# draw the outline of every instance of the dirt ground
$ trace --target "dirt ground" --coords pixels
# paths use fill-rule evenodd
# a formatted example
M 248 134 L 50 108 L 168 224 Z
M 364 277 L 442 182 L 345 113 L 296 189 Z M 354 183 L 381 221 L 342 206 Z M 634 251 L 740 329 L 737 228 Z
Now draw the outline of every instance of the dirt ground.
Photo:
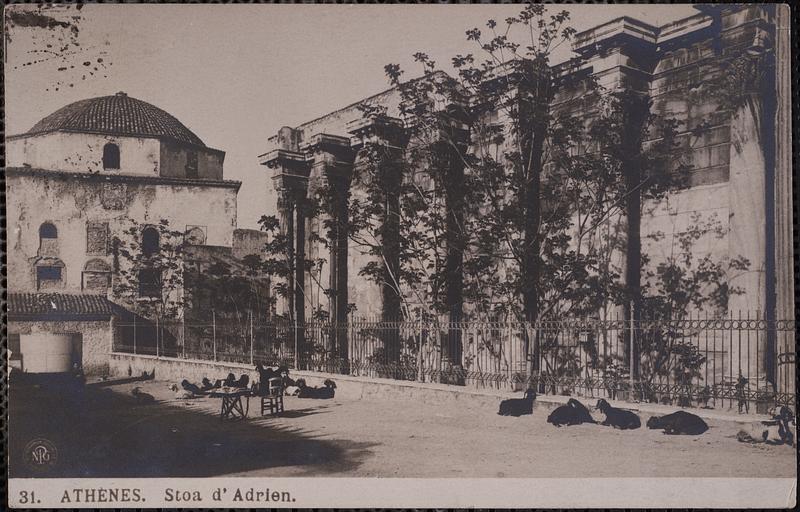
M 670 436 L 644 428 L 625 432 L 595 424 L 558 428 L 546 423 L 547 408 L 536 408 L 533 415 L 516 418 L 498 416 L 496 408 L 482 408 L 453 404 L 442 406 L 409 401 L 347 400 L 315 400 L 286 397 L 286 411 L 282 417 L 260 417 L 256 398 L 250 400 L 250 414 L 246 421 L 220 421 L 218 398 L 175 399 L 166 382 L 150 381 L 91 388 L 64 396 L 39 388 L 11 386 L 11 477 L 36 476 L 22 461 L 22 449 L 33 437 L 46 437 L 59 448 L 59 465 L 45 476 L 135 477 L 140 476 L 225 476 L 476 477 L 796 477 L 796 449 L 786 446 L 751 445 L 738 442 L 735 436 L 742 425 L 732 422 L 708 420 L 710 430 L 701 436 Z M 153 395 L 159 402 L 151 405 L 138 405 L 129 394 L 134 385 Z

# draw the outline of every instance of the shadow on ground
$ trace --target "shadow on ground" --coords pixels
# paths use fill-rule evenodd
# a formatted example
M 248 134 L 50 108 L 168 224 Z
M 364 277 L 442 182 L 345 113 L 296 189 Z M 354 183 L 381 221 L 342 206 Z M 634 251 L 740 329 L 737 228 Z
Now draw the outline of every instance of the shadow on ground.
M 10 450 L 9 477 L 197 477 L 218 476 L 276 467 L 291 467 L 291 476 L 344 472 L 356 468 L 371 451 L 373 444 L 342 440 L 320 439 L 298 427 L 287 428 L 271 424 L 271 418 L 259 418 L 255 399 L 250 404 L 250 418 L 244 421 L 221 421 L 215 402 L 175 401 L 141 404 L 131 396 L 100 387 L 84 386 L 63 380 L 56 382 L 34 382 L 12 379 L 10 386 Z M 57 447 L 57 463 L 39 470 L 24 461 L 25 446 L 35 438 L 45 438 Z M 284 418 L 295 418 L 324 413 L 326 406 L 319 406 L 284 412 Z

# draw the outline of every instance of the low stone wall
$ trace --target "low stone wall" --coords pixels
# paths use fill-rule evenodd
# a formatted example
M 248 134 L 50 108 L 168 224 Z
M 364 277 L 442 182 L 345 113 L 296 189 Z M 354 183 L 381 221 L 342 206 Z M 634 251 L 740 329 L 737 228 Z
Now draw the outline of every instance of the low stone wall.
M 351 400 L 368 399 L 420 400 L 430 403 L 440 403 L 456 400 L 496 404 L 499 399 L 520 395 L 520 393 L 513 393 L 496 390 L 480 390 L 430 383 L 422 383 L 379 378 L 338 375 L 309 371 L 291 370 L 291 377 L 295 379 L 303 377 L 309 386 L 322 386 L 325 379 L 333 379 L 337 385 L 337 396 Z M 223 378 L 229 373 L 234 373 L 238 377 L 243 374 L 247 374 L 251 381 L 258 381 L 258 374 L 252 365 L 248 364 L 126 354 L 127 353 L 112 353 L 110 357 L 110 376 L 115 377 L 137 376 L 145 372 L 149 374 L 155 370 L 155 380 L 179 383 L 183 379 L 198 383 L 204 376 L 212 380 Z
M 309 371 L 291 370 L 292 379 L 304 378 L 309 386 L 321 386 L 325 379 L 332 379 L 337 383 L 336 396 L 349 400 L 398 400 L 423 402 L 429 404 L 459 403 L 466 406 L 496 409 L 500 401 L 507 398 L 521 397 L 523 393 L 489 389 L 479 389 L 431 383 L 425 383 L 368 377 L 337 375 Z M 251 381 L 258 380 L 258 375 L 253 366 L 245 364 L 127 354 L 123 353 L 112 353 L 110 360 L 111 376 L 116 377 L 127 377 L 129 373 L 134 376 L 155 370 L 155 380 L 179 383 L 183 378 L 198 383 L 204 376 L 212 380 L 225 377 L 229 373 L 233 373 L 238 377 L 242 374 L 248 374 Z M 704 418 L 748 423 L 756 420 L 769 419 L 766 415 L 747 414 L 737 415 L 725 410 L 688 409 L 693 413 Z M 654 404 L 641 404 L 609 400 L 613 406 L 635 411 L 644 416 L 668 414 L 675 411 L 677 407 Z M 565 404 L 570 397 L 554 395 L 539 395 L 535 403 L 537 408 L 547 410 Z M 578 399 L 592 407 L 597 399 L 584 397 Z

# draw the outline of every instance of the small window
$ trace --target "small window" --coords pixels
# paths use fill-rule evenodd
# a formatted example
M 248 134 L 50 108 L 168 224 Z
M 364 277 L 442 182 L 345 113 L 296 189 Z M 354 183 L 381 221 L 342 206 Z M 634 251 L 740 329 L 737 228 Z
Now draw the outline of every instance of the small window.
M 120 169 L 120 154 L 119 147 L 115 144 L 109 143 L 104 146 L 103 151 L 103 169 Z
M 161 272 L 156 269 L 143 269 L 139 271 L 139 297 L 156 298 L 161 297 Z
M 37 289 L 59 288 L 62 284 L 62 271 L 63 267 L 56 265 L 41 265 L 36 267 L 36 271 Z
M 186 178 L 198 178 L 198 155 L 196 151 L 191 150 L 187 152 L 186 171 Z
M 107 290 L 111 283 L 111 268 L 105 261 L 98 259 L 94 259 L 87 262 L 82 273 L 82 288 L 85 290 L 103 292 Z
M 54 224 L 47 222 L 42 224 L 39 229 L 39 239 L 40 237 L 39 249 L 37 255 L 41 257 L 50 257 L 57 258 L 59 254 L 59 248 L 58 233 Z
M 39 233 L 40 239 L 58 239 L 57 228 L 53 224 L 49 223 L 44 223 L 40 226 Z
M 87 254 L 96 255 L 106 255 L 108 252 L 108 223 L 104 222 L 91 222 L 87 222 Z
M 143 255 L 150 256 L 158 252 L 160 247 L 160 237 L 158 231 L 152 227 L 147 227 L 142 232 L 142 236 L 141 247 Z

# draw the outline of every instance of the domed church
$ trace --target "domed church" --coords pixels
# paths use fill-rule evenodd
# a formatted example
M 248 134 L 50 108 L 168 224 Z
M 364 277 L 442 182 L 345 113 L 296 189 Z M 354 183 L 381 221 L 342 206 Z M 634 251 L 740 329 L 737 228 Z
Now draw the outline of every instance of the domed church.
M 167 224 L 172 231 L 183 231 L 192 245 L 231 248 L 237 235 L 236 224 L 237 193 L 242 183 L 223 179 L 224 152 L 205 145 L 201 139 L 175 117 L 153 105 L 120 92 L 114 95 L 86 99 L 67 105 L 39 121 L 26 133 L 8 137 L 6 148 L 9 331 L 11 348 L 19 359 L 14 363 L 27 371 L 57 371 L 77 366 L 92 372 L 92 366 L 104 366 L 113 344 L 112 317 L 122 303 L 114 294 L 114 283 L 121 260 L 112 246 L 116 236 L 133 226 L 140 231 L 142 248 L 147 238 L 158 241 L 157 226 Z M 28 352 L 45 352 L 50 363 L 33 354 L 25 367 L 26 346 L 18 347 L 20 335 L 30 340 Z M 71 335 L 70 347 L 52 348 L 60 343 L 46 340 L 49 335 Z

